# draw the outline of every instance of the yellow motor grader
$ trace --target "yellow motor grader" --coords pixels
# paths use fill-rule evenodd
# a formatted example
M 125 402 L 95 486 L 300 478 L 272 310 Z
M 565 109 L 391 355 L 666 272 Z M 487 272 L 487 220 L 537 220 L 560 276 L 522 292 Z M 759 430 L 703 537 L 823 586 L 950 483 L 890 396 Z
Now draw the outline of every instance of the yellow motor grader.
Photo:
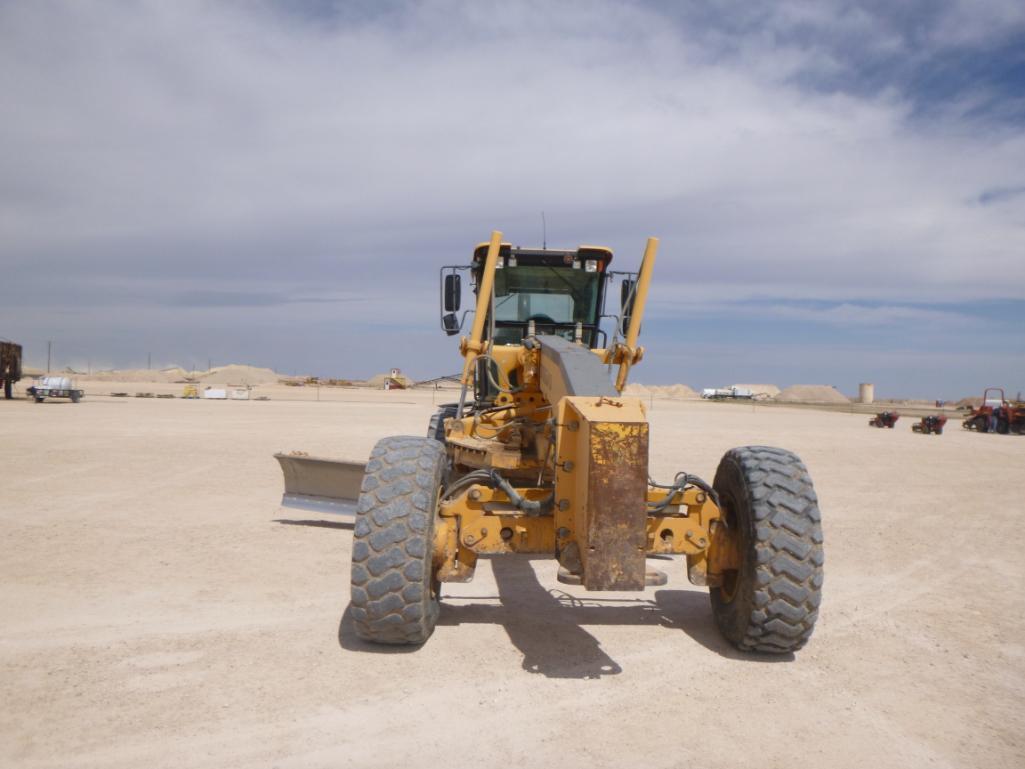
M 460 315 L 462 276 L 468 272 L 477 299 L 470 334 L 459 341 L 464 361 L 460 402 L 443 406 L 430 422 L 427 436 L 384 437 L 364 464 L 291 454 L 277 454 L 285 474 L 284 504 L 351 514 L 355 516 L 351 571 L 351 614 L 357 634 L 365 640 L 389 644 L 423 644 L 432 633 L 440 610 L 441 583 L 472 580 L 479 556 L 515 553 L 550 554 L 559 560 L 558 580 L 596 591 L 638 591 L 667 582 L 666 574 L 647 567 L 647 555 L 682 555 L 690 583 L 709 587 L 713 613 L 724 637 L 743 650 L 787 654 L 804 646 L 817 619 L 823 576 L 822 533 L 816 495 L 805 465 L 789 450 L 760 446 L 737 447 L 724 454 L 712 483 L 681 471 L 671 483 L 657 484 L 648 475 L 649 427 L 642 399 L 622 394 L 630 371 L 644 356 L 638 340 L 659 242 L 649 238 L 638 274 L 611 271 L 612 251 L 598 246 L 564 250 L 514 248 L 497 232 L 475 249 L 471 265 L 442 267 L 443 328 L 451 335 L 459 333 L 469 313 Z M 603 315 L 606 291 L 620 283 L 620 314 Z M 604 317 L 614 320 L 611 338 L 601 326 Z

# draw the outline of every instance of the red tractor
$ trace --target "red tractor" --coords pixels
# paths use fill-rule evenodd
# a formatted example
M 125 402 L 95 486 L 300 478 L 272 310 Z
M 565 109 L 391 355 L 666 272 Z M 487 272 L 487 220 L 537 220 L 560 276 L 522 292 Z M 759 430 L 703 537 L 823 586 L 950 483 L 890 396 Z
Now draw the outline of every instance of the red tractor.
M 894 428 L 895 425 L 899 418 L 899 414 L 897 412 L 887 411 L 879 413 L 867 423 L 871 426 L 879 428 Z
M 912 425 L 912 430 L 917 433 L 942 435 L 943 428 L 947 421 L 946 415 L 930 415 L 922 418 L 921 421 Z
M 1002 434 L 1014 433 L 1025 434 L 1025 402 L 1019 401 L 1007 401 L 1003 388 L 987 388 L 984 393 L 981 405 L 977 408 L 972 408 L 970 414 L 964 419 L 962 426 L 966 429 L 982 432 L 994 432 Z

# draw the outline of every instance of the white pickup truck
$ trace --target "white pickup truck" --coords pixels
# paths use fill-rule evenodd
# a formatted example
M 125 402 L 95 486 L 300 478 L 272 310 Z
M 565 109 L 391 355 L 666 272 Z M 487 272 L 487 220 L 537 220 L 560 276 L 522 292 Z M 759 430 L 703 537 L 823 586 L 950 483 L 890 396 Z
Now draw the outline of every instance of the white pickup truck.
M 754 395 L 753 391 L 747 388 L 729 387 L 731 388 L 706 388 L 702 390 L 701 397 L 705 399 L 752 399 Z

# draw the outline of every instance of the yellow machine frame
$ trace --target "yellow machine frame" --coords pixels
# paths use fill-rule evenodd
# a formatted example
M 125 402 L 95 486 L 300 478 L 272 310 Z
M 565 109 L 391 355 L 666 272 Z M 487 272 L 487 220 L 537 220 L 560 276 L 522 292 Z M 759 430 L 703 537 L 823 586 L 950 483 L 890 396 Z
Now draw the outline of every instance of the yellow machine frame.
M 639 590 L 663 577 L 645 568 L 647 554 L 685 554 L 692 584 L 720 586 L 725 571 L 738 568 L 740 557 L 711 493 L 690 486 L 680 491 L 652 486 L 648 479 L 648 421 L 642 400 L 622 394 L 632 366 L 640 361 L 645 350 L 637 344 L 659 240 L 649 238 L 638 276 L 630 322 L 623 342 L 589 350 L 600 364 L 618 365 L 614 395 L 575 395 L 557 366 L 546 363 L 542 346 L 526 339 L 523 345 L 495 345 L 484 337 L 503 234 L 493 231 L 479 282 L 475 317 L 469 337 L 462 337 L 459 348 L 465 359 L 462 375 L 464 389 L 471 384 L 476 359 L 484 354 L 500 380 L 520 382 L 496 397 L 494 408 L 478 414 L 447 419 L 444 428 L 447 449 L 454 468 L 496 470 L 511 479 L 512 492 L 486 483 L 473 483 L 440 500 L 434 541 L 434 564 L 439 581 L 466 581 L 472 577 L 479 554 L 552 553 L 560 560 L 560 580 L 578 582 L 590 589 Z M 524 513 L 523 499 L 537 507 L 546 505 L 551 514 Z

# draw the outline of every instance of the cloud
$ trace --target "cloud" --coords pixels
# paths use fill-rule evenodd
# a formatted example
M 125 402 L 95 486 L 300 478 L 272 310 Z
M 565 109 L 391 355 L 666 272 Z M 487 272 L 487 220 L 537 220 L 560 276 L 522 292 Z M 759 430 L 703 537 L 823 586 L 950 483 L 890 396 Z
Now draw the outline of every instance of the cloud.
M 635 265 L 647 234 L 663 238 L 656 298 L 666 301 L 697 286 L 728 301 L 829 302 L 825 322 L 897 324 L 916 321 L 900 307 L 1025 297 L 1025 211 L 1020 194 L 1025 155 L 1018 77 L 1025 24 L 1021 3 L 742 3 L 399 3 L 184 2 L 7 4 L 0 8 L 0 96 L 8 107 L 0 132 L 0 249 L 9 293 L 51 318 L 46 308 L 104 307 L 138 297 L 136 328 L 173 352 L 176 344 L 157 308 L 178 307 L 177 327 L 210 324 L 204 311 L 233 312 L 216 337 L 227 352 L 272 310 L 285 338 L 297 338 L 313 303 L 297 306 L 295 297 L 318 297 L 326 337 L 332 320 L 434 330 L 438 266 L 466 261 L 472 246 L 496 227 L 524 246 L 540 241 L 540 210 L 546 212 L 550 245 L 603 242 L 615 248 L 619 267 Z M 288 350 L 296 364 L 315 369 L 321 344 L 303 328 L 307 346 Z M 131 344 L 95 322 L 90 339 L 130 355 Z M 440 334 L 419 352 L 425 369 L 452 350 Z M 64 333 L 24 321 L 13 327 L 25 338 Z M 347 306 L 351 296 L 373 297 L 377 308 Z M 379 370 L 388 355 L 376 350 L 367 365 Z
M 989 205 L 1012 200 L 1025 194 L 1025 185 L 1014 187 L 1010 187 L 985 190 L 978 195 L 978 202 L 983 205 Z

